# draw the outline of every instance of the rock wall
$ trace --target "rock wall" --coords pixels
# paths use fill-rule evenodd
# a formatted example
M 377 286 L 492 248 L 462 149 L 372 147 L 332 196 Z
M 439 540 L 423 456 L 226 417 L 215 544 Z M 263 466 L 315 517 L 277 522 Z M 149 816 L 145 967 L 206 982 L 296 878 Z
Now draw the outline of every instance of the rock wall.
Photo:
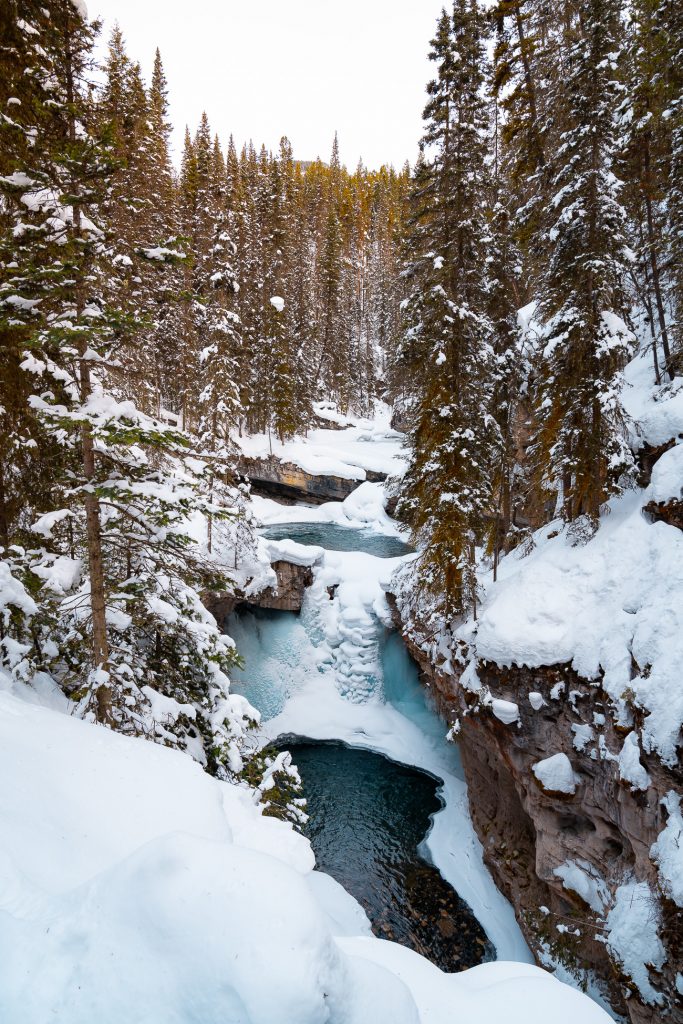
M 227 619 L 238 607 L 256 607 L 264 609 L 300 612 L 305 590 L 313 581 L 312 567 L 299 565 L 283 560 L 272 563 L 277 579 L 277 587 L 269 587 L 257 594 L 247 597 L 241 591 L 229 592 L 208 592 L 203 595 L 204 606 L 214 615 L 220 627 L 224 627 Z
M 650 971 L 650 982 L 664 996 L 662 1006 L 646 1005 L 633 983 L 611 958 L 605 944 L 604 920 L 576 893 L 566 888 L 554 870 L 569 859 L 592 865 L 612 892 L 629 876 L 648 883 L 654 893 L 659 893 L 656 867 L 650 858 L 650 849 L 667 821 L 661 799 L 670 789 L 681 790 L 683 771 L 666 769 L 656 757 L 640 756 L 652 782 L 647 791 L 634 791 L 621 780 L 614 752 L 620 751 L 624 740 L 607 713 L 598 730 L 593 715 L 600 716 L 601 690 L 577 676 L 569 666 L 503 669 L 489 662 L 478 666 L 479 679 L 492 693 L 519 706 L 520 721 L 505 725 L 487 707 L 474 712 L 478 697 L 462 687 L 458 676 L 432 664 L 424 650 L 404 631 L 405 640 L 445 720 L 461 724 L 458 739 L 467 782 L 471 817 L 484 849 L 484 859 L 500 889 L 512 903 L 523 932 L 540 963 L 547 962 L 548 954 L 579 976 L 587 969 L 600 979 L 615 1010 L 635 1024 L 683 1023 L 683 999 L 676 989 L 676 973 L 683 971 L 683 912 L 660 894 L 652 913 L 661 915 L 660 935 L 668 956 L 662 972 Z M 548 793 L 535 778 L 532 768 L 536 762 L 560 752 L 568 756 L 578 779 L 575 793 Z M 574 747 L 577 726 L 591 726 L 599 743 L 599 759 Z M 527 698 L 530 692 L 541 694 L 546 704 L 535 711 Z M 389 595 L 396 623 L 401 626 L 396 605 Z
M 249 480 L 252 490 L 255 494 L 271 497 L 283 503 L 295 503 L 303 501 L 313 504 L 320 504 L 330 501 L 344 501 L 363 481 L 359 479 L 350 479 L 334 476 L 314 475 L 306 472 L 292 463 L 283 462 L 274 455 L 264 459 L 242 457 L 238 462 L 238 472 Z M 364 478 L 372 482 L 380 482 L 386 479 L 385 474 L 367 471 Z

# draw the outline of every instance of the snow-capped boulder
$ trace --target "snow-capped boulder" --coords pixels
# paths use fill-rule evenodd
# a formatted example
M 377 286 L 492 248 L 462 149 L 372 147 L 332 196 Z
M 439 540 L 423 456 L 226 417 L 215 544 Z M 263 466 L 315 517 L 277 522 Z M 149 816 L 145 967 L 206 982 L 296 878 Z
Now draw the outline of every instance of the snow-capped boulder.
M 534 764 L 532 770 L 543 789 L 550 793 L 557 793 L 571 795 L 575 793 L 579 780 L 573 769 L 571 762 L 565 753 L 557 753 Z

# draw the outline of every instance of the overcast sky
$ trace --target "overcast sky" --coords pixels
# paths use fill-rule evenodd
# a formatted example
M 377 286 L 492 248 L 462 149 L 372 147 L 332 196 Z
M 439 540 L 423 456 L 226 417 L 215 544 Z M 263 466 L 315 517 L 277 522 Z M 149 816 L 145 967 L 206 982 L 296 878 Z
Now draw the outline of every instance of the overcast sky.
M 443 0 L 88 0 L 89 15 L 103 18 L 105 41 L 116 19 L 125 35 L 129 55 L 140 62 L 149 80 L 155 48 L 159 45 L 168 80 L 176 150 L 181 147 L 186 122 L 194 132 L 203 108 L 225 146 L 231 131 L 239 145 L 250 138 L 275 150 L 283 133 L 290 137 L 297 159 L 328 158 L 335 129 L 339 134 L 341 158 L 351 170 L 361 156 L 370 169 L 391 162 L 397 167 L 416 157 L 426 85 L 433 69 L 426 56 Z

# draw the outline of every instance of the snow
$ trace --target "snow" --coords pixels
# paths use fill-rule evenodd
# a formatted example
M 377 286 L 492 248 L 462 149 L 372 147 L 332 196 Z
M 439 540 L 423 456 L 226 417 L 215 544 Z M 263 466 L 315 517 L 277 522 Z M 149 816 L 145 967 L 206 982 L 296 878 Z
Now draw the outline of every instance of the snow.
M 628 364 L 624 374 L 627 386 L 623 395 L 624 408 L 637 426 L 636 442 L 658 446 L 664 444 L 673 438 L 683 435 L 683 380 L 679 377 L 674 383 L 660 388 L 654 384 L 651 358 L 645 354 L 637 357 Z
M 574 794 L 579 780 L 578 776 L 574 772 L 570 761 L 565 753 L 557 753 L 536 763 L 531 767 L 535 776 L 545 790 L 552 793 Z
M 588 862 L 581 860 L 577 861 L 569 859 L 554 869 L 553 874 L 562 879 L 565 888 L 578 894 L 596 913 L 601 914 L 609 900 L 609 891 L 604 881 L 596 872 L 594 867 Z
M 38 609 L 35 603 L 19 580 L 15 578 L 11 572 L 9 562 L 0 559 L 0 617 L 3 618 L 8 615 L 11 609 L 18 609 L 26 615 L 30 616 L 36 613 Z
M 582 753 L 588 744 L 594 740 L 595 736 L 593 728 L 589 725 L 584 723 L 573 723 L 571 727 L 574 734 L 573 745 L 574 749 Z
M 647 772 L 640 762 L 640 748 L 637 733 L 633 730 L 625 738 L 623 746 L 618 758 L 620 778 L 631 784 L 632 791 L 647 790 L 652 782 Z
M 408 949 L 371 937 L 363 911 L 336 883 L 315 871 L 310 845 L 287 824 L 262 816 L 247 790 L 212 779 L 183 754 L 36 707 L 0 692 L 0 777 L 16 780 L 0 789 L 0 1018 L 37 1024 L 56 1016 L 70 1024 L 119 1024 L 123 1019 L 185 1024 L 198 1020 L 247 1024 L 368 1024 L 445 1024 L 457 1018 L 497 1024 L 504 1006 L 506 1022 L 565 1024 L 579 1014 L 589 1024 L 610 1019 L 590 1001 L 529 964 L 493 964 L 449 977 Z
M 278 296 L 272 296 L 269 301 L 270 301 L 270 305 L 274 307 L 277 312 L 280 313 L 284 310 L 285 305 L 285 301 L 282 297 Z
M 339 946 L 351 955 L 362 956 L 398 976 L 408 987 L 419 1008 L 421 1024 L 533 1024 L 574 1024 L 578 1017 L 585 1024 L 604 1024 L 611 1019 L 603 1010 L 580 993 L 559 982 L 548 973 L 531 965 L 503 962 L 488 963 L 457 974 L 445 975 L 426 960 L 413 958 L 407 948 L 386 941 L 355 938 L 339 940 Z M 375 1017 L 378 1022 L 385 1018 Z
M 655 502 L 666 502 L 672 499 L 680 500 L 683 495 L 683 443 L 679 443 L 660 457 L 653 468 L 650 490 L 650 495 Z
M 667 823 L 651 848 L 650 855 L 658 866 L 661 885 L 663 890 L 679 907 L 683 907 L 683 819 L 680 795 L 672 790 L 667 793 L 662 802 L 668 815 Z
M 316 546 L 303 545 L 290 539 L 276 540 L 265 539 L 261 541 L 265 548 L 270 563 L 282 560 L 300 566 L 311 567 L 321 560 L 324 555 L 324 549 Z
M 610 1020 L 597 1005 L 534 966 L 512 910 L 484 867 L 481 846 L 472 826 L 457 748 L 444 741 L 445 726 L 419 701 L 390 694 L 380 668 L 381 627 L 391 621 L 385 593 L 395 569 L 415 556 L 383 560 L 360 552 L 334 552 L 287 542 L 262 541 L 258 549 L 312 566 L 314 575 L 297 628 L 296 661 L 286 667 L 285 701 L 280 713 L 262 726 L 262 739 L 291 733 L 350 742 L 422 768 L 440 779 L 443 805 L 424 844 L 437 867 L 470 906 L 503 959 L 456 975 L 445 975 L 413 951 L 372 937 L 364 911 L 336 882 L 315 870 L 311 846 L 288 825 L 263 815 L 250 790 L 210 778 L 186 754 L 109 731 L 28 702 L 54 696 L 24 687 L 20 701 L 16 682 L 0 672 L 0 778 L 15 780 L 0 789 L 0 1018 L 38 1024 L 57 1014 L 69 1024 L 118 1024 L 122 1020 L 248 1024 L 368 1024 L 450 1024 L 455 1019 L 483 1024 L 568 1024 L 579 1016 L 588 1024 Z M 385 417 L 378 422 L 353 420 L 346 430 L 316 430 L 291 446 L 323 464 L 332 459 L 356 473 L 403 471 L 400 441 Z M 382 486 L 365 481 L 344 503 L 284 510 L 266 499 L 252 499 L 261 521 L 333 522 L 400 536 L 386 513 Z M 188 713 L 188 706 L 150 692 L 155 720 Z M 128 413 L 125 403 L 97 404 L 86 412 L 99 424 Z M 5 596 L 32 611 L 29 595 L 10 577 Z M 247 449 L 269 440 L 243 439 Z M 159 597 L 158 615 L 167 613 Z
M 369 527 L 376 532 L 392 536 L 403 537 L 401 531 L 385 511 L 386 495 L 382 484 L 367 481 L 360 484 L 343 502 L 333 501 L 316 506 L 296 505 L 296 521 L 300 523 L 328 523 L 342 526 Z M 252 509 L 257 519 L 264 525 L 272 525 L 294 521 L 292 507 L 284 506 L 272 499 L 251 495 Z
M 606 920 L 606 941 L 611 954 L 635 983 L 644 1001 L 650 1004 L 660 1004 L 664 997 L 651 986 L 647 964 L 656 968 L 661 968 L 665 960 L 665 951 L 658 934 L 659 917 L 658 900 L 646 882 L 638 882 L 630 880 L 620 885 L 616 892 L 613 905 Z
M 492 700 L 491 709 L 494 716 L 499 720 L 505 724 L 513 724 L 519 720 L 519 708 L 517 704 L 506 700 L 496 698 Z
M 536 547 L 526 557 L 518 550 L 500 561 L 498 582 L 489 585 L 480 616 L 476 642 L 477 655 L 502 666 L 516 665 L 532 667 L 569 663 L 585 679 L 597 681 L 610 698 L 619 721 L 627 725 L 626 696 L 646 712 L 641 739 L 645 752 L 657 752 L 667 765 L 676 763 L 680 727 L 683 722 L 683 691 L 678 682 L 683 653 L 683 534 L 671 525 L 647 522 L 641 509 L 650 499 L 650 489 L 613 499 L 597 533 L 584 545 L 574 545 L 569 531 L 556 521 L 535 534 Z
M 311 429 L 306 436 L 282 443 L 276 437 L 260 434 L 233 438 L 244 456 L 267 459 L 271 454 L 283 462 L 291 463 L 310 475 L 329 475 L 350 480 L 365 481 L 368 472 L 399 476 L 405 471 L 405 457 L 402 450 L 402 435 L 390 428 L 390 409 L 381 405 L 377 418 L 370 420 L 351 417 L 333 417 L 329 412 L 325 418 L 348 425 L 346 429 L 340 430 L 325 428 Z
M 529 702 L 534 711 L 539 711 L 543 706 L 547 705 L 541 693 L 535 692 L 530 692 L 528 695 Z
M 46 554 L 42 564 L 32 566 L 32 572 L 44 581 L 44 590 L 59 595 L 66 595 L 70 593 L 80 580 L 82 569 L 82 560 L 64 555 L 57 556 L 50 554 Z
M 532 542 L 501 559 L 496 583 L 483 572 L 484 597 L 477 626 L 465 624 L 457 635 L 467 643 L 474 641 L 476 657 L 504 666 L 536 667 L 567 664 L 608 697 L 607 707 L 620 727 L 631 725 L 634 707 L 643 713 L 643 726 L 621 753 L 622 778 L 641 789 L 645 784 L 645 770 L 636 766 L 633 755 L 638 744 L 647 753 L 656 753 L 668 767 L 677 763 L 683 714 L 683 690 L 679 683 L 683 651 L 683 535 L 676 527 L 650 521 L 642 509 L 650 503 L 681 499 L 683 483 L 683 380 L 656 387 L 650 357 L 638 356 L 626 366 L 624 404 L 631 421 L 631 442 L 636 449 L 646 444 L 658 447 L 678 438 L 678 442 L 656 461 L 648 488 L 631 490 L 607 503 L 597 531 L 582 543 L 561 521 L 553 521 L 534 533 Z M 518 312 L 521 330 L 534 332 L 534 304 Z M 609 315 L 607 329 L 619 334 L 622 324 Z M 550 695 L 557 700 L 564 691 L 562 683 Z

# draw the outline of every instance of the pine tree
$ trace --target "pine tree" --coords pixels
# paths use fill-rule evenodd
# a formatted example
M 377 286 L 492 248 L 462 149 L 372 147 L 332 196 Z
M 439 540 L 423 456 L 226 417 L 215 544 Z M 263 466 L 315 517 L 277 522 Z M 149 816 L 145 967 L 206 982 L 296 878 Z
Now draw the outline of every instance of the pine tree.
M 661 0 L 661 21 L 665 40 L 663 64 L 667 71 L 668 84 L 667 103 L 665 112 L 671 131 L 671 155 L 668 185 L 668 230 L 671 255 L 671 273 L 674 311 L 673 342 L 669 369 L 672 375 L 683 376 L 683 69 L 683 15 L 679 5 L 671 0 Z
M 671 350 L 668 319 L 665 307 L 665 282 L 661 267 L 666 258 L 664 234 L 665 204 L 669 173 L 670 129 L 664 114 L 671 96 L 666 69 L 671 56 L 667 51 L 666 36 L 661 30 L 661 0 L 636 0 L 632 5 L 627 44 L 623 55 L 626 68 L 626 81 L 620 114 L 626 125 L 625 151 L 620 172 L 626 179 L 625 197 L 637 232 L 637 244 L 633 246 L 638 258 L 636 270 L 642 277 L 641 292 L 647 308 L 652 335 L 653 356 L 656 382 L 671 375 Z
M 452 17 L 443 11 L 429 57 L 437 64 L 437 76 L 428 86 L 429 101 L 425 109 L 426 128 L 422 146 L 436 151 L 428 169 L 421 174 L 419 202 L 423 211 L 417 226 L 421 246 L 420 291 L 408 308 L 420 313 L 407 324 L 411 344 L 419 345 L 420 357 L 425 361 L 424 384 L 410 441 L 412 458 L 399 510 L 424 546 L 419 565 L 419 584 L 435 596 L 434 608 L 448 620 L 477 605 L 476 546 L 483 534 L 486 517 L 493 512 L 489 465 L 494 439 L 494 423 L 488 412 L 491 389 L 491 324 L 486 312 L 486 253 L 482 242 L 487 230 L 479 192 L 486 179 L 486 108 L 481 95 L 485 64 L 482 14 L 475 3 L 465 0 L 455 0 Z
M 100 125 L 88 79 L 95 32 L 69 0 L 57 0 L 37 29 L 39 49 L 27 57 L 44 91 L 38 90 L 20 133 L 45 139 L 42 148 L 17 146 L 9 186 L 11 210 L 3 242 L 14 258 L 5 261 L 0 296 L 2 330 L 14 333 L 24 347 L 22 369 L 35 383 L 27 400 L 52 444 L 62 446 L 64 469 L 53 481 L 53 507 L 30 525 L 37 545 L 21 562 L 3 563 L 2 571 L 21 576 L 32 600 L 13 612 L 16 631 L 29 619 L 31 630 L 22 661 L 50 668 L 83 713 L 122 731 L 145 733 L 165 742 L 202 751 L 210 770 L 226 775 L 241 770 L 240 747 L 247 727 L 240 704 L 229 697 L 227 671 L 234 660 L 234 650 L 200 602 L 198 587 L 225 585 L 189 535 L 189 516 L 201 512 L 206 517 L 229 515 L 206 496 L 206 476 L 201 462 L 187 456 L 188 439 L 139 411 L 133 401 L 117 399 L 122 362 L 136 319 L 115 306 L 116 246 L 98 222 L 117 190 L 121 164 L 115 157 L 115 131 L 98 136 L 86 126 Z M 166 697 L 164 721 L 159 720 L 158 693 Z M 36 136 L 36 120 L 44 133 Z
M 604 500 L 618 489 L 621 478 L 633 464 L 622 429 L 621 372 L 633 337 L 623 320 L 626 310 L 624 283 L 628 265 L 624 211 L 619 202 L 621 186 L 614 173 L 616 146 L 615 112 L 619 97 L 616 59 L 621 42 L 620 12 L 617 0 L 589 0 L 567 30 L 566 70 L 560 85 L 561 105 L 556 114 L 563 126 L 562 144 L 552 160 L 552 196 L 542 242 L 546 256 L 546 269 L 541 282 L 541 307 L 545 347 L 536 385 L 536 431 L 533 450 L 536 489 L 556 493 L 559 508 L 567 522 L 586 514 L 594 523 Z

